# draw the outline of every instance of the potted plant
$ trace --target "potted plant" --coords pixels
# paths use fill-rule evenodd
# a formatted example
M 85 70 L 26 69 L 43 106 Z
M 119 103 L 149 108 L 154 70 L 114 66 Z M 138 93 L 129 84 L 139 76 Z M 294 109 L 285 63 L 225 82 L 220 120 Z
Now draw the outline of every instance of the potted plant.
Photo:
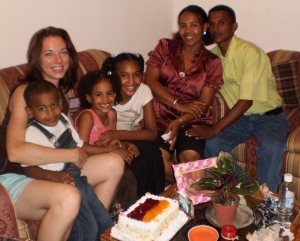
M 211 175 L 211 177 L 206 177 L 192 184 L 191 187 L 197 190 L 207 190 L 211 191 L 205 195 L 212 197 L 213 204 L 214 206 L 216 219 L 223 224 L 230 224 L 235 220 L 236 216 L 236 211 L 238 207 L 239 201 L 238 195 L 250 195 L 254 193 L 258 190 L 259 186 L 257 180 L 248 180 L 249 172 L 245 171 L 236 176 L 234 174 L 235 167 L 233 158 L 229 153 L 221 151 L 219 154 L 217 167 L 208 168 L 207 170 Z M 220 208 L 222 209 L 229 210 L 229 214 L 218 213 Z M 226 220 L 222 220 L 223 217 Z

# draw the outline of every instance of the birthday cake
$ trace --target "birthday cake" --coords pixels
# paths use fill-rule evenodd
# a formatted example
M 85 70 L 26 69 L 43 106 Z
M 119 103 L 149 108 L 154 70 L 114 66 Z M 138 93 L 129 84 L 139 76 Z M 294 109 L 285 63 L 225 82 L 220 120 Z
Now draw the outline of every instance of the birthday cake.
M 167 241 L 171 239 L 183 225 L 187 222 L 188 218 L 183 212 L 179 210 L 179 206 L 177 201 L 171 199 L 153 195 L 148 193 L 140 199 L 125 212 L 119 214 L 118 222 L 112 229 L 111 236 L 122 241 L 149 241 L 153 240 L 158 241 Z

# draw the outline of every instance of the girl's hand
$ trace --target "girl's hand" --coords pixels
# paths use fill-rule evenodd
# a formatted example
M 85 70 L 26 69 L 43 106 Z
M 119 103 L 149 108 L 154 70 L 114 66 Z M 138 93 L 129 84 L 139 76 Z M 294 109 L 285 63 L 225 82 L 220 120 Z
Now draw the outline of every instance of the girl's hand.
M 196 118 L 201 117 L 202 114 L 203 116 L 203 110 L 202 112 L 201 106 L 205 106 L 206 104 L 202 102 L 198 101 L 195 101 L 186 103 L 177 102 L 176 109 L 181 112 L 184 113 L 188 113 L 192 115 Z
M 119 154 L 122 157 L 124 161 L 128 163 L 130 165 L 134 157 L 135 156 L 126 149 L 124 148 L 118 148 L 120 149 L 116 149 L 112 152 Z
M 121 144 L 120 141 L 116 140 L 113 140 L 109 142 L 106 147 L 108 148 L 108 152 L 110 152 L 116 149 L 117 149 L 121 148 Z
M 140 156 L 138 155 L 140 154 L 138 148 L 135 144 L 134 144 L 130 142 L 126 142 L 126 147 L 129 152 L 134 155 L 134 157 Z
M 100 135 L 99 135 L 98 139 L 94 142 L 94 145 L 103 146 L 103 147 L 107 145 L 110 141 L 119 139 L 116 135 L 116 131 L 110 130 L 105 132 Z
M 172 142 L 170 146 L 170 150 L 173 150 L 175 146 L 177 139 L 179 131 L 181 127 L 181 121 L 180 123 L 179 119 L 175 119 L 177 120 L 173 120 L 169 125 L 166 131 L 165 132 L 165 133 L 169 133 L 171 131 L 170 137 L 169 138 L 164 141 L 166 142 L 170 142 L 168 141 L 172 140 Z
M 47 180 L 54 182 L 60 183 L 64 183 L 68 184 L 75 185 L 75 181 L 73 177 L 69 174 L 65 172 L 61 171 L 51 171 L 47 176 Z

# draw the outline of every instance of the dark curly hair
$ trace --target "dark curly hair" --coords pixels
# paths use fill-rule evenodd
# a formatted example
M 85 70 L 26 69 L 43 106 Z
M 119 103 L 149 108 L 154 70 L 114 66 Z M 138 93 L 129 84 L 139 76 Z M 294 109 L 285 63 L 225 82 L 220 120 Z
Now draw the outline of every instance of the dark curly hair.
M 225 11 L 227 12 L 229 16 L 232 21 L 232 23 L 236 23 L 236 15 L 234 10 L 228 6 L 224 5 L 216 5 L 216 6 L 210 9 L 208 13 L 209 15 L 211 12 L 220 11 Z
M 77 79 L 76 76 L 76 72 L 78 65 L 78 58 L 76 50 L 67 31 L 63 29 L 50 26 L 46 28 L 41 29 L 34 34 L 31 39 L 29 45 L 27 53 L 28 63 L 28 68 L 23 81 L 21 82 L 31 82 L 37 80 L 43 79 L 42 70 L 40 63 L 40 55 L 42 48 L 44 39 L 51 36 L 57 36 L 61 37 L 64 41 L 68 52 L 70 61 L 68 69 L 64 77 L 60 80 L 59 84 L 62 89 L 66 92 L 74 87 Z
M 180 12 L 177 19 L 178 24 L 180 24 L 180 18 L 183 13 L 188 12 L 194 13 L 198 18 L 199 21 L 202 26 L 206 23 L 208 22 L 208 17 L 205 11 L 200 6 L 196 5 L 189 5 L 180 11 Z M 205 45 L 209 45 L 213 43 L 213 41 L 210 36 L 209 31 L 208 32 L 207 30 L 205 35 L 203 35 L 203 41 Z M 179 32 L 175 32 L 177 33 L 173 34 L 173 39 L 181 39 Z
M 59 97 L 59 96 L 57 88 L 56 89 L 55 85 L 48 81 L 46 81 L 43 79 L 39 80 L 37 80 L 29 83 L 25 89 L 23 94 L 27 107 L 31 107 L 34 101 L 34 98 L 39 95 L 52 92 L 56 94 L 58 99 Z
M 112 81 L 116 83 L 117 85 L 121 87 L 121 81 L 117 73 L 118 68 L 121 63 L 125 61 L 135 61 L 138 65 L 140 68 L 140 72 L 143 73 L 144 71 L 144 60 L 143 56 L 139 54 L 127 53 L 121 53 L 114 57 L 108 57 L 104 62 L 102 66 L 102 71 L 105 73 L 110 73 L 112 77 Z M 120 100 L 121 102 L 122 100 L 122 95 Z
M 112 80 L 112 75 L 109 75 L 101 70 L 94 70 L 96 71 L 91 71 L 82 76 L 79 81 L 77 88 L 78 94 L 78 96 L 80 100 L 80 106 L 82 109 L 86 109 L 91 108 L 91 103 L 87 102 L 86 95 L 91 95 L 93 87 L 104 79 L 105 79 L 109 80 L 112 85 L 113 90 L 116 94 L 115 103 L 113 104 L 118 104 L 116 103 L 120 102 L 121 96 L 121 90 L 119 86 L 119 82 L 116 82 Z

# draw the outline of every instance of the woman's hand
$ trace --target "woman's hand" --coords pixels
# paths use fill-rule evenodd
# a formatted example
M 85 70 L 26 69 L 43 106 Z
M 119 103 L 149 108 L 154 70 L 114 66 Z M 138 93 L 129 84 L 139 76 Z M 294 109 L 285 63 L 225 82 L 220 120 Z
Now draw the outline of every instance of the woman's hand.
M 179 119 L 175 119 L 177 120 L 173 120 L 169 125 L 166 131 L 164 132 L 167 133 L 171 132 L 170 136 L 169 138 L 164 141 L 167 142 L 168 142 L 172 140 L 172 143 L 170 145 L 170 150 L 173 150 L 176 143 L 179 131 L 181 127 L 181 121 L 180 123 Z
M 195 101 L 184 103 L 178 101 L 174 107 L 179 111 L 183 113 L 188 113 L 192 115 L 196 118 L 201 117 L 202 114 L 203 116 L 203 110 L 202 112 L 201 106 L 205 106 L 206 104 L 202 102 L 198 101 Z
M 82 148 L 78 147 L 73 149 L 77 152 L 77 158 L 73 163 L 80 169 L 82 169 L 84 164 L 87 162 L 87 155 L 83 150 Z

